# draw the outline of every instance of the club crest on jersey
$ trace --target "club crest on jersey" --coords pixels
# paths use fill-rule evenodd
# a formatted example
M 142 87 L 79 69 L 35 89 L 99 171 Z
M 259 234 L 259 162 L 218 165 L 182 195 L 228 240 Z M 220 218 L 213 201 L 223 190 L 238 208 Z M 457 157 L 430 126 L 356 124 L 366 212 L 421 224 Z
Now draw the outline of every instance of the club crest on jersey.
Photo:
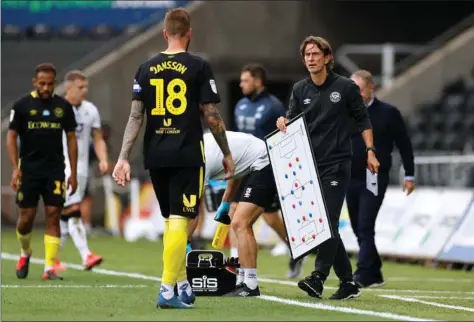
M 341 96 L 339 92 L 332 92 L 330 95 L 330 101 L 334 103 L 336 103 L 340 101 L 341 100 Z
M 209 80 L 210 85 L 212 90 L 216 95 L 217 93 L 217 89 L 216 84 L 214 79 L 210 79 L 212 80 Z
M 53 111 L 56 117 L 60 118 L 63 117 L 64 113 L 63 109 L 60 107 L 56 107 Z
M 140 93 L 142 89 L 138 82 L 134 79 L 133 87 L 132 88 L 132 92 L 135 93 Z

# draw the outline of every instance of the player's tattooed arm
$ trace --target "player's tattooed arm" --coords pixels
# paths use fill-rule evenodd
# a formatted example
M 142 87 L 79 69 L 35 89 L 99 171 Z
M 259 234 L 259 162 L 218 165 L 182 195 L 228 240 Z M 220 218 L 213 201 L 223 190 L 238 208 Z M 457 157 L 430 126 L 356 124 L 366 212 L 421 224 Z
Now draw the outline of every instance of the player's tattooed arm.
M 143 102 L 137 100 L 133 100 L 131 106 L 131 110 L 128 122 L 126 126 L 123 138 L 122 146 L 121 151 L 119 156 L 119 160 L 128 160 L 132 147 L 140 131 L 144 118 L 144 107 Z
M 230 155 L 230 151 L 226 135 L 226 128 L 223 120 L 222 119 L 215 103 L 211 103 L 207 104 L 202 104 L 201 107 L 204 119 L 206 120 L 213 135 L 224 156 Z

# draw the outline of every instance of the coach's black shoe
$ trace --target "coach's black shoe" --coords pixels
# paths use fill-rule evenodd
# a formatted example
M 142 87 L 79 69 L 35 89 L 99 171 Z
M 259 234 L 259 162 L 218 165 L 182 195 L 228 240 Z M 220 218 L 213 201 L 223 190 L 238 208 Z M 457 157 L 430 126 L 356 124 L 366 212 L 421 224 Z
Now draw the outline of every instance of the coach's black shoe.
M 248 287 L 245 283 L 243 283 L 238 285 L 241 285 L 233 291 L 222 296 L 227 297 L 251 297 L 260 296 L 260 293 L 258 285 L 257 288 L 253 290 Z
M 323 280 L 318 273 L 314 272 L 309 276 L 308 276 L 304 279 L 299 281 L 297 285 L 302 290 L 306 292 L 310 296 L 314 298 L 321 298 L 322 293 L 324 288 L 323 285 Z
M 360 292 L 359 289 L 355 283 L 356 282 L 350 281 L 346 281 L 344 282 L 340 282 L 339 289 L 328 299 L 335 300 L 344 300 L 352 298 L 356 298 L 360 296 Z
M 30 256 L 26 257 L 25 256 L 21 256 L 18 261 L 16 267 L 16 274 L 18 279 L 25 279 L 28 275 L 29 270 L 29 266 Z
M 355 275 L 354 277 L 354 281 L 360 289 L 361 288 L 371 288 L 380 287 L 386 284 L 382 276 L 379 276 L 371 278 L 363 278 L 359 275 Z

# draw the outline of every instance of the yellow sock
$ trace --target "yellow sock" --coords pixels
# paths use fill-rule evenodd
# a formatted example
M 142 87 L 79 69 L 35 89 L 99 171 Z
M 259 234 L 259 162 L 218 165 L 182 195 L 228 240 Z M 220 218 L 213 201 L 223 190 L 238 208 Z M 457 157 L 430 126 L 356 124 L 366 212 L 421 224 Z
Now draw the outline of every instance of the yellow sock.
M 174 286 L 175 285 L 186 256 L 187 233 L 188 219 L 183 217 L 171 217 L 169 220 L 169 227 L 165 241 L 163 259 L 163 268 L 162 283 L 168 285 Z
M 25 256 L 31 254 L 31 241 L 32 233 L 30 233 L 23 235 L 16 231 L 17 239 L 20 245 L 21 251 L 21 255 Z
M 164 245 L 165 243 L 166 237 L 169 230 L 169 219 L 165 219 L 164 224 L 163 242 Z
M 45 267 L 47 270 L 52 268 L 53 266 L 59 250 L 60 242 L 60 238 L 44 234 L 45 254 Z
M 165 219 L 164 224 L 163 241 L 163 246 L 164 248 L 166 243 L 166 239 L 169 229 L 169 219 Z M 165 261 L 165 254 L 163 250 L 162 260 L 163 258 L 163 264 Z

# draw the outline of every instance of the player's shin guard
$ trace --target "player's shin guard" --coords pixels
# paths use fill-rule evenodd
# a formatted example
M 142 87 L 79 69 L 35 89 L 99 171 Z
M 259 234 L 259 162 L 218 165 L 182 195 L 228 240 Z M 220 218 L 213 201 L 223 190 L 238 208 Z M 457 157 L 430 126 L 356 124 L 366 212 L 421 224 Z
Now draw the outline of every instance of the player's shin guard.
M 27 234 L 24 235 L 20 234 L 17 230 L 16 235 L 17 233 L 17 239 L 20 245 L 21 251 L 21 256 L 26 257 L 28 257 L 31 253 L 31 249 L 30 244 L 31 246 L 31 240 L 32 234 L 31 232 Z
M 162 289 L 163 296 L 166 298 L 171 298 L 174 294 L 174 286 L 176 283 L 179 274 L 185 259 L 186 253 L 187 233 L 188 219 L 180 216 L 170 216 L 169 223 L 169 229 L 166 235 L 164 247 L 163 262 Z
M 83 224 L 80 211 L 76 211 L 69 214 L 68 227 L 69 233 L 73 241 L 76 248 L 79 252 L 84 263 L 90 253 L 90 251 L 88 246 L 86 230 Z
M 48 235 L 44 235 L 45 255 L 45 272 L 50 270 L 53 268 L 54 262 L 57 256 L 59 249 L 60 242 L 60 238 Z

